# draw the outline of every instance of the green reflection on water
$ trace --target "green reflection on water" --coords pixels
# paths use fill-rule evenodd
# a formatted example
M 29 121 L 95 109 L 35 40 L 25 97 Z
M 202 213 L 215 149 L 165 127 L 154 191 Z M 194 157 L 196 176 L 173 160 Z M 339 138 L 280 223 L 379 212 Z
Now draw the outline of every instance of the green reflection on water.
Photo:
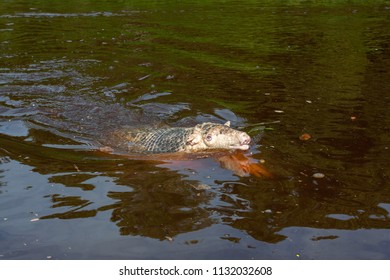
M 155 253 L 164 255 L 164 239 L 194 237 L 193 248 L 177 256 L 205 256 L 198 247 L 215 257 L 225 257 L 224 251 L 211 252 L 213 245 L 240 254 L 239 258 L 271 256 L 278 258 L 289 258 L 285 244 L 299 235 L 293 229 L 322 233 L 301 242 L 321 246 L 324 239 L 352 252 L 350 244 L 339 237 L 339 230 L 388 229 L 388 186 L 389 114 L 389 9 L 380 1 L 244 1 L 168 1 L 38 1 L 30 2 L 8 1 L 0 4 L 0 115 L 2 124 L 0 153 L 3 166 L 0 188 L 4 216 L 16 218 L 5 231 L 11 234 L 24 229 L 26 233 L 47 237 L 53 245 L 59 240 L 27 223 L 30 211 L 39 213 L 43 227 L 60 235 L 63 249 L 82 240 L 84 233 L 100 228 L 103 235 L 90 239 L 83 249 L 92 248 L 104 240 L 127 243 L 118 235 L 126 236 L 132 243 L 139 235 L 148 257 Z M 239 176 L 211 159 L 173 163 L 161 166 L 159 162 L 144 160 L 130 160 L 94 152 L 96 142 L 107 130 L 131 124 L 148 123 L 157 119 L 172 125 L 213 119 L 222 122 L 230 118 L 234 124 L 248 130 L 266 125 L 262 140 L 256 140 L 251 151 L 253 161 L 265 160 L 265 165 L 276 177 L 272 179 Z M 0 248 L 8 248 L 4 254 L 12 258 L 21 239 L 5 237 Z M 362 245 L 356 244 L 356 252 L 346 256 L 360 258 Z M 306 251 L 307 257 L 335 257 L 330 253 L 321 255 Z M 383 236 L 373 234 L 369 236 L 374 242 L 385 242 Z M 307 141 L 298 140 L 301 133 L 308 133 L 313 137 Z M 148 238 L 162 241 L 153 248 L 148 245 Z M 36 258 L 44 248 L 40 246 L 29 258 Z M 316 180 L 311 174 L 320 172 L 326 176 Z M 121 252 L 124 256 L 137 257 L 135 252 Z M 73 235 L 60 234 L 69 226 Z M 116 252 L 106 245 L 107 257 Z M 173 245 L 182 249 L 188 240 Z M 380 252 L 377 246 L 369 246 L 371 251 Z M 282 250 L 281 254 L 271 253 L 275 248 Z M 199 186 L 207 186 L 206 191 L 199 191 Z M 19 195 L 6 196 L 16 190 Z M 24 177 L 19 178 L 18 165 Z M 86 257 L 96 256 L 96 251 Z

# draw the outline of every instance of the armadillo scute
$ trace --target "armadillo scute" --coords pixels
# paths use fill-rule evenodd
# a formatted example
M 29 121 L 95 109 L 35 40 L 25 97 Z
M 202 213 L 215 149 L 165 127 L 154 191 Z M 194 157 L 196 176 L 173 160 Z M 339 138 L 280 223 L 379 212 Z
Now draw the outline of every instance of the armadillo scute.
M 212 150 L 245 150 L 249 149 L 249 145 L 251 138 L 244 132 L 230 128 L 230 122 L 223 124 L 205 122 L 192 127 L 168 127 L 156 129 L 152 128 L 140 130 L 141 129 L 124 129 L 116 131 L 113 135 L 117 139 L 115 142 L 121 141 L 120 148 L 125 148 L 128 152 L 135 153 L 164 153 L 187 152 L 185 153 L 202 152 Z

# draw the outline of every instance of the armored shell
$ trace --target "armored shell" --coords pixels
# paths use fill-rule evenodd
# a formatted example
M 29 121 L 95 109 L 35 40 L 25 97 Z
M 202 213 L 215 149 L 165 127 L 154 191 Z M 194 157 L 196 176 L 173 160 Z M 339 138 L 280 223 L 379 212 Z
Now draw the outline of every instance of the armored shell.
M 249 149 L 250 137 L 244 132 L 230 128 L 230 123 L 220 124 L 207 122 L 191 127 L 174 127 L 138 129 L 123 129 L 115 132 L 113 136 L 117 139 L 116 142 L 120 141 L 120 147 L 125 149 L 131 153 L 167 153 L 184 152 L 188 153 L 197 152 L 202 152 L 210 150 L 226 149 L 231 150 L 236 149 L 245 150 Z

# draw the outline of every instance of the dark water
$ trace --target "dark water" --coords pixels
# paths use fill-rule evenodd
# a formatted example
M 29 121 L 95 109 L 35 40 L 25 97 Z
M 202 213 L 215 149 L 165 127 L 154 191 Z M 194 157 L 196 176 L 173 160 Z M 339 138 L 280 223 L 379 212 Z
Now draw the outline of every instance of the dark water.
M 298 259 L 390 259 L 390 187 L 389 183 L 390 147 L 390 4 L 386 1 L 350 1 L 343 3 L 308 1 L 140 1 L 1 1 L 0 6 L 0 258 L 7 259 Z M 227 122 L 255 136 L 250 150 L 243 155 L 253 164 L 263 166 L 273 177 L 246 174 L 215 157 L 180 161 L 148 158 L 129 159 L 96 151 L 108 131 L 128 125 L 150 124 L 189 125 L 204 121 Z M 308 140 L 298 139 L 304 132 L 312 137 Z M 261 139 L 254 129 L 262 126 Z

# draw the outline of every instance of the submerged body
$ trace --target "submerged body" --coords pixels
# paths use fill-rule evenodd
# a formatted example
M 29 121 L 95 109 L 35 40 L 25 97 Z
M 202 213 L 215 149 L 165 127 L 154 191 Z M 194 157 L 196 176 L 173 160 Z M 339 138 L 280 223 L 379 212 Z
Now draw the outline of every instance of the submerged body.
M 192 127 L 172 127 L 156 128 L 152 127 L 144 128 L 123 128 L 112 133 L 106 139 L 105 144 L 110 145 L 99 149 L 103 152 L 124 152 L 131 158 L 137 159 L 160 160 L 164 161 L 169 160 L 170 165 L 183 165 L 183 160 L 192 165 L 192 160 L 197 158 L 211 155 L 216 156 L 216 160 L 220 163 L 222 167 L 233 171 L 239 176 L 244 176 L 253 175 L 259 177 L 273 178 L 272 174 L 267 171 L 264 167 L 253 159 L 240 152 L 248 150 L 251 139 L 247 133 L 230 128 L 230 123 L 221 124 L 206 122 Z M 218 152 L 217 151 L 229 151 L 238 150 L 234 153 Z
M 123 129 L 113 133 L 112 138 L 114 145 L 131 153 L 146 153 L 150 154 L 169 153 L 183 152 L 188 153 L 204 152 L 212 150 L 248 150 L 251 139 L 245 132 L 240 131 L 230 128 L 230 122 L 223 124 L 206 122 L 192 127 L 173 127 L 154 129 L 155 128 L 141 129 Z

